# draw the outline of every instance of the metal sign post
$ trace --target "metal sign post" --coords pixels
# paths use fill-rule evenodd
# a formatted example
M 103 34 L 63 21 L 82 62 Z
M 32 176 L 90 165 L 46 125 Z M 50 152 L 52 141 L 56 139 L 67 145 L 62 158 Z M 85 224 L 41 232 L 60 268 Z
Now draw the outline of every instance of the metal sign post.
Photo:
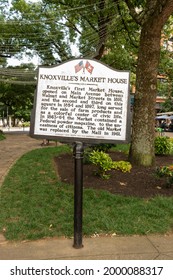
M 77 249 L 78 249 L 83 247 L 82 240 L 82 217 L 83 193 L 83 151 L 84 151 L 82 142 L 75 142 L 74 151 L 73 149 L 73 154 L 75 161 L 75 166 L 74 170 L 75 174 L 74 179 L 74 243 L 73 247 Z

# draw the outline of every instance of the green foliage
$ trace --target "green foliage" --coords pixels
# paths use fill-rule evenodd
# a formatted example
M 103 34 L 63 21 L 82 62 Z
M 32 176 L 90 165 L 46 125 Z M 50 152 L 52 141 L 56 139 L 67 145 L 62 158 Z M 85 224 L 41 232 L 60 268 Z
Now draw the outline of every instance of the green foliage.
M 157 136 L 155 139 L 155 143 L 154 141 L 155 147 L 155 154 L 158 155 L 166 155 L 171 153 L 172 149 L 172 144 L 170 140 L 169 141 L 169 137 L 165 136 Z
M 156 170 L 156 175 L 159 177 L 165 177 L 166 179 L 166 186 L 169 187 L 173 185 L 173 165 L 169 165 L 171 166 L 165 166 L 157 167 Z
M 162 104 L 161 109 L 162 112 L 169 112 L 173 111 L 173 103 L 172 98 L 168 97 L 170 98 L 166 99 L 164 103 Z
M 35 85 L 35 65 L 31 64 L 23 64 L 15 68 L 11 66 L 4 68 L 0 69 L 0 73 L 3 79 L 0 83 L 0 89 L 1 87 L 0 96 L 0 100 L 1 104 L 0 115 L 2 115 L 2 111 L 6 112 L 8 107 L 8 113 L 15 118 L 19 118 L 19 119 L 23 118 L 25 121 L 29 121 L 30 119 L 31 110 L 33 106 L 34 95 Z M 10 77 L 11 83 L 9 80 Z
M 69 37 L 69 29 L 66 23 L 66 18 L 69 16 L 67 11 L 70 4 L 66 6 L 64 10 L 64 6 L 59 3 L 53 3 L 53 1 L 48 1 L 44 6 L 41 2 L 33 3 L 27 3 L 22 0 L 18 0 L 20 1 L 15 1 L 12 8 L 16 23 L 19 35 L 18 37 L 21 45 L 26 44 L 28 45 L 27 51 L 30 56 L 33 55 L 33 51 L 38 54 L 40 58 L 45 64 L 49 65 L 54 64 L 61 61 L 65 61 L 71 57 L 70 42 Z M 70 22 L 70 26 L 73 30 L 73 22 Z
M 173 165 L 169 165 L 171 166 L 162 166 L 157 168 L 156 171 L 156 172 L 159 177 L 168 176 L 173 176 Z
M 90 148 L 86 148 L 85 150 L 84 148 L 83 162 L 85 164 L 90 164 L 91 163 L 90 160 L 90 155 L 92 151 L 92 149 Z
M 173 67 L 172 52 L 170 46 L 170 41 L 165 38 L 171 38 L 172 38 L 172 28 L 173 16 L 170 16 L 168 20 L 164 26 L 162 32 L 162 38 L 164 38 L 164 43 L 161 47 L 160 59 L 160 63 L 158 71 L 163 77 L 163 79 L 158 79 L 158 91 L 159 95 L 164 96 L 168 99 L 163 103 L 162 107 L 162 111 L 164 112 L 168 112 L 173 110 L 173 106 L 171 98 L 173 95 Z
M 173 152 L 173 138 L 169 138 L 170 148 L 170 153 L 172 156 Z
M 6 10 L 6 15 L 8 19 L 8 24 L 5 23 L 3 27 L 7 38 L 3 38 L 4 41 L 2 47 L 6 49 L 7 54 L 10 48 L 14 53 L 19 55 L 22 51 L 32 56 L 34 51 L 45 64 L 54 64 L 60 61 L 65 61 L 72 57 L 71 48 L 72 43 L 78 45 L 80 52 L 83 56 L 94 57 L 100 50 L 100 45 L 110 51 L 106 55 L 102 53 L 104 61 L 109 64 L 118 69 L 130 69 L 135 66 L 137 48 L 139 37 L 139 30 L 137 24 L 131 20 L 127 6 L 123 1 L 118 2 L 114 1 L 102 1 L 98 0 L 93 2 L 89 0 L 82 1 L 78 0 L 72 1 L 66 0 L 62 1 L 48 0 L 44 0 L 44 6 L 41 2 L 31 3 L 22 0 L 12 1 L 12 6 L 10 10 Z M 128 24 L 128 29 L 123 27 Z M 108 59 L 104 59 L 108 54 Z M 132 30 L 132 36 L 129 30 Z M 114 15 L 111 14 L 114 10 Z
M 123 172 L 130 172 L 130 171 L 132 167 L 130 163 L 125 161 L 112 161 L 111 157 L 107 154 L 102 151 L 99 151 L 95 150 L 90 153 L 90 161 L 99 168 L 96 174 L 98 174 L 101 178 L 105 179 L 109 179 L 111 175 L 107 174 L 106 173 L 106 172 L 112 169 L 115 169 L 120 170 Z
M 5 139 L 6 138 L 2 130 L 0 130 L 0 141 Z
M 22 125 L 24 127 L 30 127 L 30 122 L 29 121 L 27 122 L 23 122 Z
M 112 168 L 119 170 L 120 170 L 125 173 L 126 172 L 130 172 L 130 171 L 132 167 L 132 166 L 129 162 L 125 161 L 113 161 L 112 166 Z
M 108 171 L 112 169 L 112 160 L 110 156 L 104 152 L 102 151 L 93 150 L 90 154 L 90 156 L 89 157 L 91 162 L 98 167 L 98 171 L 97 174 L 101 177 L 105 179 L 108 179 L 109 177 L 110 176 L 106 174 L 106 171 Z
M 108 152 L 111 148 L 114 148 L 118 145 L 112 144 L 98 144 L 90 146 L 84 150 L 84 164 L 88 164 L 91 163 L 90 160 L 90 155 L 93 150 L 98 151 Z
M 112 148 L 116 146 L 115 144 L 110 144 L 106 143 L 108 144 L 98 144 L 91 147 L 93 150 L 102 151 L 106 153 L 107 152 Z

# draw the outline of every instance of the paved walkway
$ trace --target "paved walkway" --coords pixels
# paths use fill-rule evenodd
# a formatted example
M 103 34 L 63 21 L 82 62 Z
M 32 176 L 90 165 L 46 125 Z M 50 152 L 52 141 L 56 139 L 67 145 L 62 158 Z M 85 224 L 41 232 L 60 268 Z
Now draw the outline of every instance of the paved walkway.
M 0 142 L 0 187 L 2 183 L 4 179 L 4 178 L 12 165 L 14 164 L 16 160 L 22 156 L 25 153 L 31 150 L 39 148 L 41 143 L 41 140 L 37 140 L 30 137 L 29 137 L 27 133 L 22 133 L 13 132 L 6 134 L 6 140 Z
M 73 240 L 71 239 L 62 238 L 42 239 L 37 241 L 15 242 L 10 242 L 5 240 L 4 236 L 0 233 L 0 260 L 76 260 L 151 260 L 173 260 L 173 234 L 165 235 L 134 236 L 113 236 L 89 238 L 83 238 L 83 243 L 84 247 L 81 249 L 77 249 L 73 248 Z M 30 138 L 27 134 L 7 134 L 7 139 L 0 142 L 0 187 L 9 169 L 21 155 L 33 149 L 40 148 L 41 141 Z

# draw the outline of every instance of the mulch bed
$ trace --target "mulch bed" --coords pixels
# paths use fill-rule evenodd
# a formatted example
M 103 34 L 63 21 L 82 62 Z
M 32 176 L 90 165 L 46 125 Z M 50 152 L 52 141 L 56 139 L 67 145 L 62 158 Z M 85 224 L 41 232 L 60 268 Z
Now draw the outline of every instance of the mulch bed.
M 83 184 L 84 188 L 89 188 L 102 190 L 106 190 L 116 195 L 117 194 L 127 196 L 131 196 L 145 198 L 150 198 L 158 195 L 169 196 L 173 196 L 173 186 L 169 188 L 166 186 L 165 179 L 160 179 L 156 177 L 155 172 L 155 167 L 137 167 L 133 166 L 130 172 L 125 173 L 116 170 L 110 171 L 111 179 L 105 180 L 100 178 L 93 173 L 96 169 L 95 165 L 83 164 Z M 74 157 L 70 154 L 63 154 L 55 158 L 55 162 L 57 167 L 58 174 L 61 181 L 67 183 L 74 184 Z M 173 156 L 156 156 L 156 166 L 164 166 L 168 165 L 173 164 Z M 111 152 L 109 154 L 113 160 L 119 161 L 120 160 L 127 160 L 127 156 L 123 153 L 119 152 Z

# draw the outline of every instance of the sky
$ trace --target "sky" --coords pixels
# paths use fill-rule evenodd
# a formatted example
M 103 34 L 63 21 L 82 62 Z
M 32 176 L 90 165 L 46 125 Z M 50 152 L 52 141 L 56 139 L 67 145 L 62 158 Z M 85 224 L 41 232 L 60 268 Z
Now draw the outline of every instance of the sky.
M 23 59 L 19 59 L 21 60 L 14 58 L 10 58 L 6 61 L 8 61 L 8 65 L 13 66 L 18 66 L 23 63 L 32 63 L 36 65 L 40 65 L 41 64 L 38 57 L 36 56 L 35 56 L 31 59 L 30 59 L 27 57 L 23 57 Z

